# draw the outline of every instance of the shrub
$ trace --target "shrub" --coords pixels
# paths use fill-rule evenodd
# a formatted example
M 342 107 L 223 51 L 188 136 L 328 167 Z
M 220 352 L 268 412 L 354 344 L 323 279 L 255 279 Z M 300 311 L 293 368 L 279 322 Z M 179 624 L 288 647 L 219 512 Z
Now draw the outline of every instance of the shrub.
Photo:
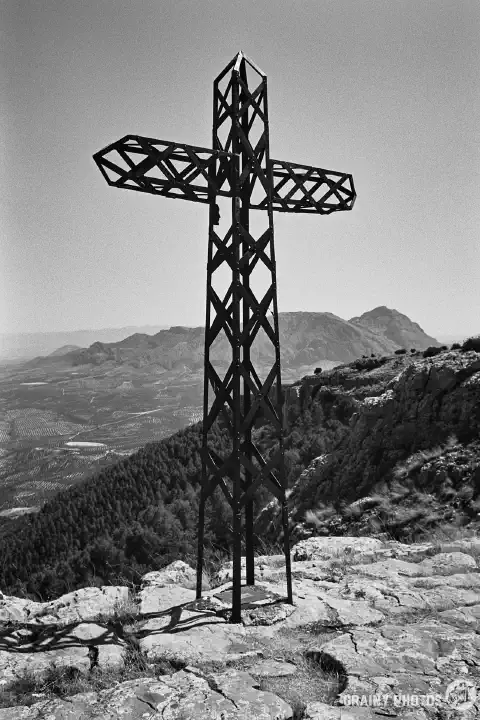
M 406 354 L 406 349 L 402 348 L 398 349 L 395 352 L 396 355 L 401 355 Z
M 31 694 L 38 692 L 38 681 L 30 670 L 25 670 L 21 675 L 5 685 L 0 690 L 0 707 L 3 708 L 18 705 L 28 706 L 33 705 L 35 701 Z
M 326 386 L 324 384 L 320 389 L 315 395 L 315 396 L 320 402 L 324 402 L 333 403 L 337 396 L 335 392 Z
M 417 352 L 416 348 L 411 348 L 410 352 L 413 354 L 417 353 Z
M 28 670 L 0 689 L 0 707 L 9 707 L 21 705 L 32 706 L 38 699 L 38 694 L 46 696 L 50 698 L 54 696 L 63 697 L 87 691 L 94 688 L 89 687 L 89 678 L 74 666 L 57 666 L 52 662 L 43 674 L 36 676 Z
M 453 350 L 461 349 L 461 344 L 459 343 L 453 343 L 450 349 Z
M 322 369 L 321 367 L 317 367 L 316 369 L 315 367 L 314 374 L 317 375 L 318 375 L 322 373 Z
M 362 356 L 362 358 L 356 359 L 352 364 L 355 369 L 359 371 L 366 370 L 366 371 L 378 368 L 389 360 L 388 355 L 381 358 L 376 357 L 370 357 Z
M 472 350 L 476 352 L 480 352 L 480 335 L 471 337 L 466 340 L 461 347 L 462 351 L 468 351 Z
M 430 347 L 423 351 L 423 357 L 426 358 L 432 357 L 437 355 L 442 352 L 442 348 L 434 346 L 430 346 Z

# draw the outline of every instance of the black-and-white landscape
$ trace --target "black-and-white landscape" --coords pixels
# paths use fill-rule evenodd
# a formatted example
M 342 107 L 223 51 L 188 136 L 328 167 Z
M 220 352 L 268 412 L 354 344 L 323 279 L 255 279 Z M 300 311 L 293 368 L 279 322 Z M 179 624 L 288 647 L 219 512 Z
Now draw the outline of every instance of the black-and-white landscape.
M 480 5 L 473 0 L 228 1 L 5 0 L 0 9 L 0 218 L 0 720 L 268 720 L 477 720 L 480 716 L 480 296 L 478 129 L 480 125 Z

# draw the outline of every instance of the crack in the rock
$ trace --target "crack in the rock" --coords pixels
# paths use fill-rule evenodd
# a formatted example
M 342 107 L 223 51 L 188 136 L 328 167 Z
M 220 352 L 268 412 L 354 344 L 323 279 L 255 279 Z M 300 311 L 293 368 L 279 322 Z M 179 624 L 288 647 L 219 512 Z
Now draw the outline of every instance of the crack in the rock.
M 384 589 L 379 590 L 385 598 L 389 597 L 393 597 L 397 602 L 399 606 L 403 606 L 398 596 L 392 591 L 388 591 Z
M 137 694 L 137 699 L 149 706 L 156 712 L 157 710 L 157 708 L 148 700 L 142 697 L 139 697 Z M 163 711 L 162 709 L 162 713 L 163 715 Z
M 353 645 L 356 653 L 358 654 L 358 646 L 353 636 L 353 632 L 352 631 L 348 631 L 348 635 L 349 635 Z
M 205 679 L 209 686 L 212 691 L 216 692 L 226 699 L 226 700 L 231 702 L 237 710 L 240 710 L 239 706 L 236 703 L 232 698 L 228 697 L 223 690 L 222 690 L 211 676 L 206 676 Z

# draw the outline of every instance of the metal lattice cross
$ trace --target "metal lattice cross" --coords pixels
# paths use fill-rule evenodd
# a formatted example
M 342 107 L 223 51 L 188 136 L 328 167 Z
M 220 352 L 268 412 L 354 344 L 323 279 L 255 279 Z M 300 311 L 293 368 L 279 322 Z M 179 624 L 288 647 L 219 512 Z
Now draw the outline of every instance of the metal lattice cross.
M 287 601 L 293 603 L 284 462 L 279 333 L 273 225 L 273 211 L 326 214 L 352 209 L 356 197 L 352 175 L 270 159 L 266 75 L 240 51 L 214 82 L 213 148 L 209 149 L 166 141 L 129 135 L 96 153 L 94 159 L 108 184 L 114 187 L 209 204 L 209 228 L 204 371 L 204 399 L 201 488 L 199 518 L 197 575 L 197 598 L 201 598 L 203 558 L 205 502 L 218 486 L 223 491 L 233 511 L 233 565 L 232 622 L 241 622 L 242 511 L 245 512 L 246 585 L 254 585 L 253 501 L 259 485 L 265 485 L 281 505 L 287 580 Z M 251 436 L 260 417 L 266 419 L 273 428 L 277 440 L 275 452 L 265 459 Z M 218 455 L 209 444 L 209 435 L 217 422 L 228 429 L 232 447 L 223 456 Z M 227 367 L 219 367 L 211 348 L 222 339 L 231 349 L 231 360 Z M 271 351 L 271 361 L 265 372 L 255 360 L 260 336 Z M 255 283 L 259 268 L 268 282 L 260 294 Z M 262 211 L 262 228 L 250 218 L 250 209 Z M 229 204 L 226 220 L 221 220 L 219 203 Z M 217 279 L 222 272 L 227 279 L 226 289 L 220 291 Z

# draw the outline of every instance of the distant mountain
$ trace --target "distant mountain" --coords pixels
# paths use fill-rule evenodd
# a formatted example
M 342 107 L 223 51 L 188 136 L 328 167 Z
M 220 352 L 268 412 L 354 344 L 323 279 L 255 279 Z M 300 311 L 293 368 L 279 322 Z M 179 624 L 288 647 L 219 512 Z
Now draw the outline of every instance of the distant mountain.
M 116 342 L 125 338 L 135 332 L 146 332 L 155 333 L 166 325 L 150 325 L 148 326 L 127 326 L 120 328 L 89 329 L 74 331 L 48 332 L 0 334 L 0 360 L 26 359 L 50 353 L 66 345 L 74 345 L 80 347 L 86 347 L 97 341 L 109 343 Z
M 390 354 L 400 347 L 423 349 L 431 345 L 440 345 L 435 339 L 425 334 L 419 325 L 397 311 L 384 308 L 378 308 L 357 318 L 347 321 L 331 313 L 299 312 L 287 312 L 279 314 L 280 341 L 283 367 L 292 369 L 323 362 L 330 366 L 336 363 L 351 361 L 365 354 Z M 198 370 L 203 366 L 204 346 L 204 327 L 194 328 L 175 326 L 152 335 L 136 333 L 114 343 L 95 342 L 90 347 L 72 351 L 60 357 L 38 358 L 30 364 L 36 366 L 54 362 L 64 363 L 69 366 L 90 365 L 98 366 L 107 363 L 114 365 L 129 365 L 135 368 L 158 366 L 166 370 Z M 252 347 L 252 360 L 259 366 L 271 364 L 273 355 L 271 344 L 262 329 Z M 212 348 L 212 355 L 217 365 L 227 366 L 231 359 L 231 347 L 226 337 L 219 335 Z
M 424 349 L 428 346 L 440 346 L 440 343 L 434 338 L 426 334 L 420 326 L 405 315 L 394 309 L 390 309 L 385 306 L 380 306 L 372 310 L 364 313 L 358 317 L 351 318 L 349 322 L 355 325 L 366 328 L 387 338 L 400 347 L 408 348 Z
M 57 349 L 50 353 L 48 357 L 60 357 L 69 353 L 82 349 L 81 346 L 75 345 L 65 345 Z
M 127 364 L 137 368 L 156 365 L 168 370 L 176 369 L 197 369 L 203 366 L 204 342 L 204 328 L 173 327 L 167 330 L 162 330 L 155 335 L 141 334 L 137 333 L 116 343 L 105 343 L 97 342 L 88 347 L 69 354 L 62 359 L 73 365 L 78 365 L 112 363 L 119 365 Z
M 348 362 L 357 358 L 364 354 L 389 354 L 399 347 L 394 342 L 366 328 L 359 327 L 329 312 L 322 313 L 304 312 L 280 313 L 279 321 L 282 358 L 285 365 L 295 367 L 325 361 Z

